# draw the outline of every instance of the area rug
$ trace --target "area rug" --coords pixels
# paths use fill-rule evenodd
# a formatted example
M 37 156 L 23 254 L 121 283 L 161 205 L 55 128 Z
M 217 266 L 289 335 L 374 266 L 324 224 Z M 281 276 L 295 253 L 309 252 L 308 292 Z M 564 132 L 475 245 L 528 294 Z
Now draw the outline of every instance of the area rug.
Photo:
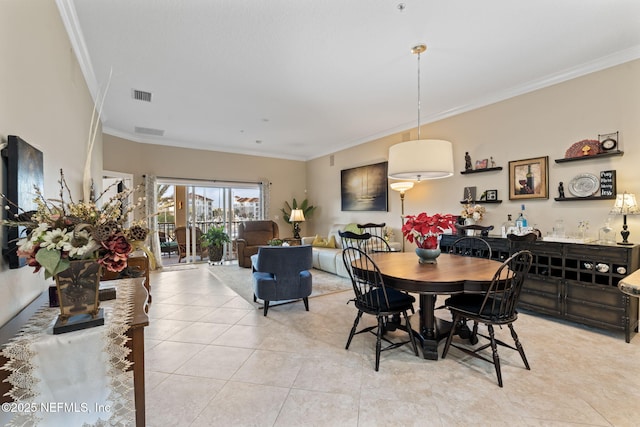
M 191 263 L 187 264 L 187 263 L 183 264 L 176 264 L 165 266 L 157 270 L 159 272 L 169 272 L 174 271 L 189 270 L 199 268 L 199 264 Z
M 257 307 L 262 308 L 262 301 L 258 300 L 258 303 L 254 303 L 253 299 L 252 278 L 251 268 L 240 268 L 237 264 L 232 265 L 212 265 L 207 268 L 211 274 L 246 300 Z M 312 298 L 333 293 L 340 292 L 351 291 L 352 289 L 350 280 L 345 278 L 312 268 L 312 292 L 309 298 Z M 282 301 L 280 302 L 275 302 L 269 305 L 277 305 L 286 302 Z

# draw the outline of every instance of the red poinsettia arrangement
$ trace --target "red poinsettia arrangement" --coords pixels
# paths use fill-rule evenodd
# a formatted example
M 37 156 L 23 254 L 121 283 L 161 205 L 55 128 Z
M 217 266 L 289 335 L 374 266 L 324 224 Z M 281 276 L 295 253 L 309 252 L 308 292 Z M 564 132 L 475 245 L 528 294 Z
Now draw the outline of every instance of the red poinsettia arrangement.
M 423 212 L 416 216 L 410 215 L 405 217 L 405 222 L 402 228 L 402 232 L 406 239 L 411 243 L 415 242 L 418 247 L 425 249 L 435 249 L 438 245 L 438 236 L 446 230 L 453 229 L 455 222 L 455 216 L 450 214 L 435 214 L 430 216 Z

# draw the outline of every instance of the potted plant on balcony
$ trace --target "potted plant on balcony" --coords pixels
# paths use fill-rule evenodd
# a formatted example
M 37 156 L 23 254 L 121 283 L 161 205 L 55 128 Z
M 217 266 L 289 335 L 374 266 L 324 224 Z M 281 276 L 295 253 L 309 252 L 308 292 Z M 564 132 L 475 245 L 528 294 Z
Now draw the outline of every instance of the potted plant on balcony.
M 222 260 L 223 252 L 223 244 L 230 242 L 230 237 L 224 230 L 224 226 L 217 227 L 213 226 L 208 229 L 206 233 L 203 234 L 201 238 L 202 244 L 208 247 L 209 261 L 212 262 L 218 262 Z

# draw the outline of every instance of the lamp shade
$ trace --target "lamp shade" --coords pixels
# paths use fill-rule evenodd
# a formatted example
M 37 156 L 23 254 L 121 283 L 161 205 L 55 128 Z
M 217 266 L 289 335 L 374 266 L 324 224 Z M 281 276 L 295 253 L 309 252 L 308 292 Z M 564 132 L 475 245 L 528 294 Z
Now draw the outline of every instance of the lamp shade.
M 621 194 L 617 194 L 616 199 L 614 206 L 609 213 L 620 215 L 639 214 L 640 210 L 637 203 L 635 195 L 630 193 L 626 193 Z
M 391 183 L 390 186 L 392 190 L 400 192 L 402 194 L 407 191 L 413 188 L 414 184 L 412 181 L 401 181 L 403 182 L 399 182 Z
M 305 220 L 303 211 L 300 209 L 293 209 L 291 212 L 289 222 L 304 222 Z
M 432 179 L 437 179 L 449 177 L 453 175 L 454 166 L 452 149 L 452 145 L 449 141 L 441 140 L 432 140 L 416 140 L 404 142 L 394 145 L 389 148 L 388 170 L 388 177 L 394 179 L 413 180 L 418 181 Z

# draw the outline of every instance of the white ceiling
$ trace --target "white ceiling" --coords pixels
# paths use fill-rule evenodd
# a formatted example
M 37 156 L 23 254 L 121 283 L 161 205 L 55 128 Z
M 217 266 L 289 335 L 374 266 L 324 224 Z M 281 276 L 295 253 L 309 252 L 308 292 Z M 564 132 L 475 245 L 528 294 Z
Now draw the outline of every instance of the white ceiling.
M 417 43 L 427 43 L 428 49 L 421 57 L 421 124 L 436 120 L 640 57 L 640 1 L 636 0 L 402 0 L 56 0 L 94 97 L 109 84 L 103 111 L 103 132 L 139 142 L 302 160 L 313 158 L 417 126 L 417 57 L 409 51 Z M 152 92 L 151 103 L 132 99 L 132 89 Z M 134 131 L 137 127 L 164 131 L 164 136 L 154 136 Z

